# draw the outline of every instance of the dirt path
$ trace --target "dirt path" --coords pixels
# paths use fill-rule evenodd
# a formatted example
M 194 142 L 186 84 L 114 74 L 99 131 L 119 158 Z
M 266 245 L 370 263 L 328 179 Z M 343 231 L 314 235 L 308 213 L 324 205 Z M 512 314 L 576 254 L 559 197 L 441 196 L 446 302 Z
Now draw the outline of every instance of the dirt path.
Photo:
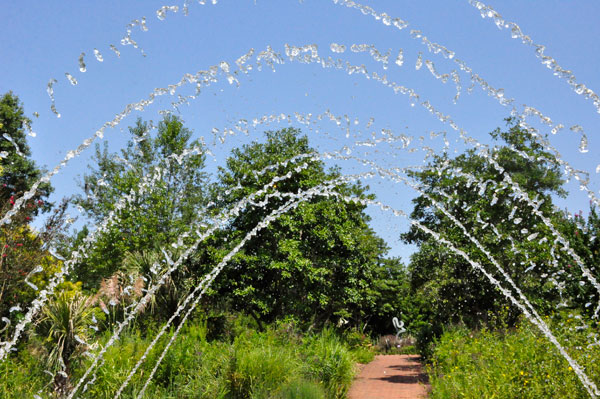
M 366 365 L 355 380 L 349 392 L 348 399 L 411 399 L 426 398 L 428 389 L 427 380 L 427 376 L 423 373 L 422 368 L 417 355 L 378 355 L 373 362 Z

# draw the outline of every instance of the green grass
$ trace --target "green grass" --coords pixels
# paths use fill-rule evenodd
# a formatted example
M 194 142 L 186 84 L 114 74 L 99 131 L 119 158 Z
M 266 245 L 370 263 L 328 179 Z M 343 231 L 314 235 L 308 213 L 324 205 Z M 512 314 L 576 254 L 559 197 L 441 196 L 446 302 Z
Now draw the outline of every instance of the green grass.
M 326 395 L 324 389 L 321 385 L 314 382 L 301 379 L 290 381 L 287 385 L 283 386 L 280 391 L 277 399 L 325 399 Z
M 43 389 L 45 385 L 51 382 L 51 378 L 43 372 L 44 368 L 40 361 L 31 353 L 36 353 L 36 348 L 31 347 L 27 348 L 20 348 L 16 354 L 11 354 L 8 358 L 0 363 L 0 398 L 30 398 Z
M 316 333 L 304 334 L 289 325 L 272 326 L 261 332 L 248 328 L 235 327 L 235 332 L 221 340 L 207 340 L 207 323 L 193 322 L 183 329 L 165 357 L 144 396 L 148 398 L 281 399 L 305 398 L 310 399 L 341 399 L 345 397 L 356 371 L 355 362 L 372 360 L 373 352 L 361 341 L 350 344 L 344 337 L 329 329 Z M 103 366 L 96 371 L 96 382 L 87 387 L 85 398 L 112 398 L 153 337 L 150 331 L 145 337 L 138 331 L 125 333 L 120 340 L 105 353 Z M 24 350 L 0 365 L 0 397 L 31 397 L 51 381 L 51 377 L 44 374 L 38 360 L 42 355 L 31 350 Z M 142 388 L 151 369 L 171 334 L 166 334 L 156 346 L 124 392 L 122 398 L 135 398 Z M 71 380 L 76 383 L 91 362 L 87 359 L 82 361 Z M 103 345 L 109 337 L 108 333 L 100 339 L 99 345 Z
M 436 344 L 428 370 L 432 387 L 432 399 L 446 399 L 513 398 L 517 399 L 534 398 L 544 399 L 549 398 L 590 398 L 588 394 L 567 362 L 550 342 L 543 337 L 536 328 L 526 321 L 515 328 L 504 331 L 495 331 L 483 330 L 475 332 L 464 329 L 456 329 L 445 332 Z M 600 348 L 596 346 L 588 347 L 587 336 L 591 329 L 579 330 L 574 327 L 582 323 L 569 316 L 555 316 L 552 331 L 566 348 L 568 353 L 585 368 L 586 374 L 597 384 L 600 380 Z

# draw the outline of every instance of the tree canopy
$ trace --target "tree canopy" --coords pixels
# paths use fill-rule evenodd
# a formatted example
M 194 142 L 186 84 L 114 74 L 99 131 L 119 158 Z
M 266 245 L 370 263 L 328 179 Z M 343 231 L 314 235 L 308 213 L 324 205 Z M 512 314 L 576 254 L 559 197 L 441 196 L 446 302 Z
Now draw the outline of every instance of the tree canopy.
M 23 106 L 18 97 L 11 92 L 7 92 L 0 99 L 0 202 L 4 211 L 11 208 L 17 198 L 30 188 L 41 176 L 42 171 L 31 158 L 31 154 L 24 127 L 32 123 L 25 115 Z M 23 219 L 27 222 L 42 209 L 47 211 L 50 205 L 45 200 L 52 191 L 50 183 L 43 183 L 38 188 L 37 192 L 25 206 L 16 219 Z
M 423 171 L 412 172 L 412 176 L 420 185 L 423 193 L 416 198 L 411 216 L 469 255 L 471 259 L 479 263 L 501 282 L 504 278 L 481 248 L 486 249 L 526 295 L 543 307 L 555 302 L 557 292 L 550 275 L 552 241 L 542 238 L 551 235 L 548 227 L 504 177 L 509 176 L 531 200 L 536 202 L 538 211 L 548 217 L 553 217 L 552 195 L 563 195 L 562 182 L 558 163 L 531 134 L 509 119 L 507 131 L 496 130 L 490 134 L 500 144 L 490 149 L 470 150 L 451 159 L 447 154 L 437 156 Z M 433 237 L 413 226 L 402 238 L 408 243 L 417 244 L 420 248 L 412 255 L 410 266 L 413 289 L 432 299 L 432 308 L 436 319 L 443 323 L 461 321 L 471 325 L 487 320 L 507 304 L 504 297 L 481 272 L 475 269 L 462 257 L 455 254 Z M 465 230 L 480 243 L 480 247 L 465 235 Z
M 128 255 L 137 254 L 142 257 L 154 257 L 143 252 L 157 252 L 176 241 L 181 234 L 189 229 L 190 224 L 200 217 L 199 213 L 206 201 L 207 176 L 203 169 L 205 160 L 204 149 L 200 142 L 192 139 L 192 133 L 178 117 L 168 115 L 158 125 L 156 135 L 152 135 L 149 123 L 139 120 L 130 130 L 131 138 L 126 147 L 118 153 L 110 153 L 106 144 L 103 148 L 97 145 L 94 160 L 95 164 L 90 166 L 91 172 L 83 177 L 82 186 L 84 194 L 77 197 L 76 202 L 95 223 L 102 223 L 125 196 L 132 196 L 129 204 L 118 211 L 117 216 L 98 240 L 86 263 L 78 267 L 77 278 L 85 282 L 88 287 L 97 286 L 100 279 L 108 277 L 123 267 L 123 262 Z M 80 241 L 87 232 L 80 235 Z
M 327 320 L 336 321 L 341 318 L 358 320 L 374 303 L 376 296 L 371 286 L 377 268 L 387 250 L 384 241 L 378 237 L 368 225 L 369 218 L 364 211 L 365 206 L 330 196 L 317 196 L 303 202 L 296 208 L 281 216 L 249 241 L 224 271 L 215 290 L 217 298 L 226 298 L 233 308 L 249 312 L 259 320 L 268 321 L 287 315 L 321 323 Z M 336 169 L 326 171 L 322 161 L 306 158 L 290 161 L 293 157 L 303 154 L 315 154 L 308 141 L 297 129 L 290 128 L 266 133 L 265 143 L 257 142 L 235 149 L 219 172 L 217 193 L 228 193 L 221 195 L 218 204 L 223 209 L 257 191 L 278 176 L 288 176 L 270 187 L 267 192 L 297 194 L 340 176 Z M 228 242 L 237 242 L 268 215 L 289 199 L 275 196 L 263 207 L 249 206 L 229 224 L 225 232 Z M 359 184 L 338 184 L 336 191 L 343 195 L 365 197 L 367 188 Z
M 30 227 L 33 218 L 40 213 L 49 211 L 52 205 L 47 199 L 52 190 L 50 183 L 42 183 L 32 197 L 21 206 L 11 222 L 0 226 L 0 316 L 11 319 L 16 314 L 21 314 L 24 306 L 34 299 L 38 291 L 45 286 L 49 277 L 58 270 L 61 264 L 48 250 L 49 246 L 63 235 L 62 228 L 65 222 L 66 201 L 62 202 L 53 212 L 42 227 L 37 231 Z M 8 92 L 0 98 L 0 210 L 3 215 L 14 208 L 18 199 L 41 177 L 42 171 L 31 158 L 31 153 L 24 128 L 31 122 L 25 115 L 23 106 L 15 94 Z

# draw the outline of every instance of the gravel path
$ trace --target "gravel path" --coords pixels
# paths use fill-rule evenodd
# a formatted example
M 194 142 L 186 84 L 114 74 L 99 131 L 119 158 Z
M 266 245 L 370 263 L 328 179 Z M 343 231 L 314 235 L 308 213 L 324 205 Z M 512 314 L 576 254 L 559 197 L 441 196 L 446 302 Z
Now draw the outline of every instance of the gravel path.
M 411 399 L 426 398 L 429 387 L 427 383 L 427 377 L 423 371 L 417 355 L 379 355 L 370 363 L 365 365 L 351 387 L 348 397 L 350 399 Z

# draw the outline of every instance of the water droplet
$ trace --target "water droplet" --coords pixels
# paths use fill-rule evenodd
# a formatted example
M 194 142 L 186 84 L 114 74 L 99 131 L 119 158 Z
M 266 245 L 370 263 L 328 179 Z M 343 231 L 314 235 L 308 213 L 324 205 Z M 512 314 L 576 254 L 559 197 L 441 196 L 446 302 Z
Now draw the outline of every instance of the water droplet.
M 71 84 L 72 85 L 74 86 L 78 84 L 78 82 L 72 75 L 67 72 L 65 75 Z
M 112 44 L 110 44 L 110 49 L 118 56 L 116 57 L 120 57 L 120 51 Z
M 95 47 L 94 52 L 95 58 L 98 60 L 96 61 L 103 62 L 103 57 L 99 50 L 98 51 Z
M 344 53 L 346 49 L 346 46 L 335 43 L 331 43 L 330 48 L 332 52 L 337 53 Z
M 85 54 L 83 51 L 80 55 L 78 60 L 79 64 L 79 69 L 81 73 L 86 72 L 86 65 L 84 61 Z
M 586 153 L 589 151 L 588 146 L 588 142 L 587 138 L 585 134 L 584 133 L 580 140 L 579 151 L 582 153 Z
M 422 65 L 423 65 L 422 54 L 420 51 L 415 65 L 415 69 L 417 70 L 421 69 Z
M 400 49 L 397 57 L 395 61 L 396 65 L 400 66 L 400 67 L 402 66 L 404 62 L 403 51 L 404 50 Z
M 531 241 L 535 239 L 540 234 L 537 232 L 535 233 L 530 234 L 527 238 L 528 241 Z

